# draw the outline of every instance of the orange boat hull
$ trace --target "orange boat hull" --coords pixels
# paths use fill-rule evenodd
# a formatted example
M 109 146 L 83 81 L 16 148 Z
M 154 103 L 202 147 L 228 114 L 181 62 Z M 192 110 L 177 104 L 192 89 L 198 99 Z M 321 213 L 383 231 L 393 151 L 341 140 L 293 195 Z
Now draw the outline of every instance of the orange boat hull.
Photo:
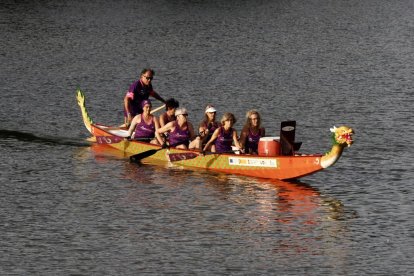
M 279 179 L 289 179 L 302 177 L 314 173 L 323 169 L 320 163 L 322 155 L 278 156 L 272 157 L 252 155 L 226 154 L 210 154 L 203 156 L 201 155 L 192 159 L 182 160 L 172 162 L 176 165 L 193 168 L 206 169 L 229 174 L 237 174 L 262 178 Z M 126 156 L 130 156 L 139 153 L 152 149 L 159 149 L 160 146 L 138 141 L 133 141 L 124 140 L 114 143 L 108 143 L 108 146 L 124 152 Z M 171 148 L 159 151 L 148 158 L 169 162 L 168 153 L 183 153 L 194 152 L 199 153 L 196 151 Z M 92 125 L 91 132 L 94 136 L 103 137 L 101 136 L 113 137 L 113 135 L 104 129 L 105 127 L 97 125 Z

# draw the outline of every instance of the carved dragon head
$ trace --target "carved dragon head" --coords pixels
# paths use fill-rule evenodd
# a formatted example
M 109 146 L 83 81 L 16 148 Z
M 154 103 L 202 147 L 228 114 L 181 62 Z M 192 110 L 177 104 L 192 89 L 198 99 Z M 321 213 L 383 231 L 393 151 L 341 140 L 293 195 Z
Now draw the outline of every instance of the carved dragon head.
M 353 136 L 354 132 L 352 128 L 345 126 L 341 126 L 337 128 L 335 126 L 329 130 L 332 132 L 332 136 L 335 144 L 341 145 L 342 146 L 346 146 L 350 147 L 352 145 L 353 141 Z
M 80 89 L 79 87 L 77 90 L 77 100 L 78 104 L 81 108 L 85 106 L 85 96 L 84 94 Z
M 93 120 L 90 117 L 86 109 L 85 102 L 85 96 L 83 92 L 78 88 L 77 91 L 77 100 L 78 104 L 80 107 L 85 125 L 88 130 L 91 131 L 91 124 L 93 124 Z

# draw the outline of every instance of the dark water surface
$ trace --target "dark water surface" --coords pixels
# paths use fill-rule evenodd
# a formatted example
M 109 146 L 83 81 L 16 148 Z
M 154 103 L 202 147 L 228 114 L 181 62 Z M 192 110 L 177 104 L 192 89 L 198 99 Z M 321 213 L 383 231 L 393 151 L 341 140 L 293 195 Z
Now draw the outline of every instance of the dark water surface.
M 413 275 L 414 229 L 413 157 L 414 27 L 414 1 L 404 1 L 143 1 L 7 1 L 0 2 L 0 155 L 0 275 L 144 275 L 165 274 L 188 275 Z M 85 140 L 88 136 L 75 100 L 75 91 L 78 86 L 85 91 L 90 114 L 95 121 L 114 125 L 122 123 L 122 102 L 125 91 L 144 66 L 155 68 L 154 88 L 165 98 L 173 96 L 190 111 L 190 121 L 198 122 L 207 103 L 215 104 L 220 117 L 225 111 L 232 111 L 240 121 L 235 125 L 240 131 L 246 110 L 256 108 L 261 112 L 268 135 L 277 136 L 281 120 L 292 119 L 298 122 L 297 137 L 304 153 L 325 152 L 330 148 L 329 127 L 346 124 L 354 128 L 356 141 L 334 167 L 296 182 L 283 182 L 189 170 L 148 162 L 141 166 L 132 165 L 120 153 L 103 151 L 102 147 L 92 146 Z

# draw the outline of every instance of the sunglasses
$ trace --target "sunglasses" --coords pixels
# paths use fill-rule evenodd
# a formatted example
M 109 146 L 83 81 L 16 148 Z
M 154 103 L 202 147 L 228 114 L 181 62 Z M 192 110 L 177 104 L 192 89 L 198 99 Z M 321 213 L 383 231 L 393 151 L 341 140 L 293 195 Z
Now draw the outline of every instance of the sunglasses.
M 146 80 L 153 80 L 153 77 L 151 76 L 152 77 L 144 76 Z

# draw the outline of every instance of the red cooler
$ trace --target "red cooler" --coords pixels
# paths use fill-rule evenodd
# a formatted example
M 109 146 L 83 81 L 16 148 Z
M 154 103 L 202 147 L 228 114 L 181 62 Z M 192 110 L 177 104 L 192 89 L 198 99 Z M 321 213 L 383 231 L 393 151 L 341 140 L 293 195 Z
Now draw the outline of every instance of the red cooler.
M 279 156 L 280 148 L 279 137 L 263 137 L 259 139 L 258 150 L 258 155 L 261 156 Z

